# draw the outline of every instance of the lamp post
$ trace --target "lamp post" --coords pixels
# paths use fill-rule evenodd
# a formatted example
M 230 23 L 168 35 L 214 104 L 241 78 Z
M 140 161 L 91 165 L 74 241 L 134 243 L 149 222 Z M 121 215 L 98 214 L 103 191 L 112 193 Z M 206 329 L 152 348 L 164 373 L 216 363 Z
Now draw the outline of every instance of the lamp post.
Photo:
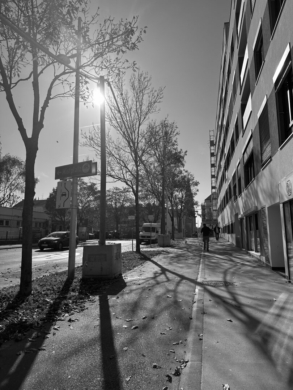
M 78 157 L 79 135 L 79 111 L 80 89 L 80 73 L 79 69 L 81 60 L 81 19 L 79 16 L 78 21 L 78 33 L 77 56 L 76 60 L 75 83 L 75 96 L 74 119 L 74 129 L 73 152 L 73 164 L 78 163 Z M 75 272 L 75 263 L 76 241 L 77 214 L 77 179 L 75 176 L 72 181 L 72 202 L 71 209 L 70 228 L 70 232 L 68 266 L 68 279 L 73 279 Z
M 101 174 L 100 181 L 100 228 L 99 241 L 99 245 L 105 245 L 106 231 L 105 227 L 106 223 L 106 144 L 105 123 L 105 99 L 100 103 L 100 125 L 101 147 L 101 163 L 100 176 Z M 103 96 L 105 95 L 105 81 L 103 76 L 99 77 L 100 83 L 100 91 Z

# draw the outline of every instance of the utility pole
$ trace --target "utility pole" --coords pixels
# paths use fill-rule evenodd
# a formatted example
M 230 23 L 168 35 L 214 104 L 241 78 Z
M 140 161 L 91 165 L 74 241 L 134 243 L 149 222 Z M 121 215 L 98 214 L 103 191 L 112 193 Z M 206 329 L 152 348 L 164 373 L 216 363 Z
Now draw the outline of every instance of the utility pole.
M 100 105 L 100 122 L 101 144 L 101 166 L 100 189 L 100 226 L 99 241 L 99 245 L 105 245 L 106 231 L 106 143 L 105 120 L 105 98 Z M 100 90 L 102 95 L 105 96 L 105 81 L 103 76 L 99 77 L 100 83 Z
M 162 209 L 161 228 L 161 234 L 165 234 L 165 171 L 166 145 L 166 141 L 165 137 L 166 133 L 165 129 L 165 125 L 164 124 L 163 133 L 163 138 L 162 136 L 163 144 L 163 154 L 162 173 Z
M 79 71 L 81 60 L 81 19 L 79 16 L 78 21 L 78 27 L 77 34 L 78 38 L 77 51 L 76 63 L 75 82 L 75 95 L 74 118 L 74 130 L 73 153 L 73 164 L 78 163 L 78 157 L 79 135 L 79 110 L 80 88 L 80 71 Z M 72 204 L 71 208 L 70 231 L 70 242 L 68 264 L 68 279 L 73 279 L 75 274 L 75 263 L 76 241 L 77 214 L 77 178 L 74 176 L 72 184 Z

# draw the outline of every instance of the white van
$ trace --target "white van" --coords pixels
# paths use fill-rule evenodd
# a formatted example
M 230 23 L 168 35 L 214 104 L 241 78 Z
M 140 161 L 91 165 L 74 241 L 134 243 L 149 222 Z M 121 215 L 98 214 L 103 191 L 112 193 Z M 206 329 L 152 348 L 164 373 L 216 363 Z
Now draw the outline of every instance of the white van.
M 158 238 L 158 234 L 162 233 L 161 232 L 161 224 L 159 223 L 144 223 L 142 227 L 142 229 L 139 236 L 140 238 L 140 243 L 144 242 L 148 243 L 153 242 L 157 242 Z

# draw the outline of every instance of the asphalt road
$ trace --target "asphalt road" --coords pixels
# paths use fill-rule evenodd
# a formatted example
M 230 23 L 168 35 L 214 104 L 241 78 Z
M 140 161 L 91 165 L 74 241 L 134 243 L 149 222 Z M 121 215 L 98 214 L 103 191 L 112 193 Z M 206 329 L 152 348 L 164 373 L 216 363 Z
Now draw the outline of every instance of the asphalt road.
M 69 249 L 60 251 L 50 249 L 42 251 L 38 249 L 33 249 L 33 279 L 49 273 L 60 271 L 67 270 Z M 16 248 L 14 249 L 4 249 L 0 250 L 0 289 L 9 286 L 14 285 L 19 283 L 21 266 L 21 248 Z M 127 241 L 111 241 L 111 243 L 122 243 L 122 252 L 128 251 L 132 251 L 132 244 L 131 239 Z M 82 265 L 83 247 L 78 247 L 76 250 L 76 266 Z M 135 241 L 134 243 L 134 251 L 135 249 Z M 93 243 L 98 242 L 93 240 Z

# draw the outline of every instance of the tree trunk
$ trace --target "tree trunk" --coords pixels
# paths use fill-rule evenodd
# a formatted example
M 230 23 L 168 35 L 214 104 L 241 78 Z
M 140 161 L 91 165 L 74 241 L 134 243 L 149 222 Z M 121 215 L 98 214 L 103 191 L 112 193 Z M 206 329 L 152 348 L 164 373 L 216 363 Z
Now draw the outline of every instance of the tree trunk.
M 26 161 L 25 194 L 22 216 L 23 226 L 22 251 L 21 268 L 20 291 L 21 295 L 30 295 L 32 288 L 32 255 L 33 225 L 33 208 L 35 192 L 35 183 L 34 168 L 37 151 L 38 150 L 37 143 L 34 143 L 32 139 L 28 139 L 26 147 Z
M 140 215 L 139 210 L 139 173 L 137 168 L 136 181 L 135 200 L 136 218 L 136 253 L 140 253 L 140 246 L 139 229 L 139 219 Z

